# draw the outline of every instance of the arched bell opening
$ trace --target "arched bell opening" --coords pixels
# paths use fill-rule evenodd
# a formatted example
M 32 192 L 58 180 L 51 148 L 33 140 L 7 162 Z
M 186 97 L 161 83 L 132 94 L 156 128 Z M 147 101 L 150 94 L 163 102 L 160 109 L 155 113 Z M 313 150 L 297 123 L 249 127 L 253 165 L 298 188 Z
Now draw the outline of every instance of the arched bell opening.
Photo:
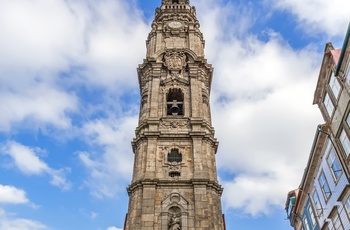
M 184 99 L 184 95 L 181 90 L 182 89 L 174 88 L 173 89 L 169 89 L 169 91 L 167 95 L 167 115 L 184 115 L 183 106 Z

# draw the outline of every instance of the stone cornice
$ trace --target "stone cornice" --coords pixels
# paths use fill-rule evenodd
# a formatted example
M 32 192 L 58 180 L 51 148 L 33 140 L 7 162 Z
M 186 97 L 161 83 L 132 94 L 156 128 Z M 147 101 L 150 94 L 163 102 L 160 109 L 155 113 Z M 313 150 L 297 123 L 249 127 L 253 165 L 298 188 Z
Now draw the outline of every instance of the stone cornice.
M 223 188 L 222 187 L 218 182 L 207 179 L 202 179 L 180 180 L 175 180 L 177 181 L 172 180 L 148 179 L 144 179 L 135 182 L 128 186 L 127 191 L 129 195 L 131 193 L 138 189 L 140 189 L 146 186 L 154 186 L 158 188 L 161 187 L 174 187 L 178 188 L 189 187 L 198 187 L 198 186 L 212 189 L 218 193 L 221 196 L 223 192 Z

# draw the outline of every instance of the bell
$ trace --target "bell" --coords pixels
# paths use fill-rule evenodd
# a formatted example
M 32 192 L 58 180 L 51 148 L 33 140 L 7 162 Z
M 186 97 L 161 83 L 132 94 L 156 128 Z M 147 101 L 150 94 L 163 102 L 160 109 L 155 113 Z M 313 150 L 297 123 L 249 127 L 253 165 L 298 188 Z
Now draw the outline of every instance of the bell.
M 178 105 L 176 100 L 174 100 L 170 109 L 169 108 L 169 112 L 173 115 L 178 115 L 178 112 L 179 114 L 181 110 Z

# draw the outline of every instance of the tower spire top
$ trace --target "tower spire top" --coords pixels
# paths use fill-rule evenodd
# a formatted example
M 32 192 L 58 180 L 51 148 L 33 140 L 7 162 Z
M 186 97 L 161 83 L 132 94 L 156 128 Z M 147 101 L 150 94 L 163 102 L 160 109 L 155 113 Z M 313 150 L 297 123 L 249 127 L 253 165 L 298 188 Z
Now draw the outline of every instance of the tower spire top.
M 162 4 L 164 5 L 179 4 L 190 4 L 190 0 L 162 0 Z

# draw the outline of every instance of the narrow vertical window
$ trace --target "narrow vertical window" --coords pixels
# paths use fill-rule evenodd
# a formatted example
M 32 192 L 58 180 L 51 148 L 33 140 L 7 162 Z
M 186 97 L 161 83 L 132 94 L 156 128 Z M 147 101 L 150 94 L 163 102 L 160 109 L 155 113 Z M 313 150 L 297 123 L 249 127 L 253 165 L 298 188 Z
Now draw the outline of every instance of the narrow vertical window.
M 312 224 L 313 229 L 316 225 L 316 219 L 314 213 L 314 212 L 311 205 L 309 205 L 308 207 L 308 211 Z
M 342 172 L 342 168 L 340 166 L 338 159 L 336 155 L 335 150 L 332 146 L 329 154 L 327 160 L 329 166 L 331 170 L 333 176 L 336 182 L 338 180 Z
M 347 124 L 350 129 L 350 112 L 347 116 L 346 121 Z
M 328 201 L 331 196 L 331 194 L 332 194 L 328 183 L 325 176 L 324 172 L 322 171 L 320 176 L 319 179 L 319 183 L 323 194 L 326 201 Z
M 306 230 L 310 230 L 310 228 L 308 220 L 306 216 L 303 218 L 304 228 Z
M 344 202 L 344 204 L 346 212 L 347 213 L 349 218 L 350 218 L 350 196 L 349 194 Z
M 334 73 L 332 73 L 329 83 L 329 85 L 335 98 L 337 99 L 339 95 L 341 88 L 339 83 L 337 79 L 334 75 Z
M 344 230 L 344 228 L 340 219 L 338 211 L 336 211 L 336 212 L 332 218 L 333 226 L 335 230 Z
M 326 109 L 329 116 L 330 117 L 332 116 L 334 108 L 333 102 L 331 101 L 331 97 L 330 99 L 328 92 L 325 96 L 324 101 L 324 105 Z
M 315 190 L 312 196 L 315 208 L 316 208 L 317 215 L 320 216 L 322 214 L 323 210 L 319 197 L 319 196 L 316 190 Z
M 339 139 L 343 150 L 346 157 L 348 157 L 350 153 L 350 141 L 344 129 L 343 129 L 340 135 Z
M 289 203 L 287 212 L 289 217 L 291 216 L 293 208 L 294 208 L 296 201 L 296 197 L 294 196 L 289 199 Z

